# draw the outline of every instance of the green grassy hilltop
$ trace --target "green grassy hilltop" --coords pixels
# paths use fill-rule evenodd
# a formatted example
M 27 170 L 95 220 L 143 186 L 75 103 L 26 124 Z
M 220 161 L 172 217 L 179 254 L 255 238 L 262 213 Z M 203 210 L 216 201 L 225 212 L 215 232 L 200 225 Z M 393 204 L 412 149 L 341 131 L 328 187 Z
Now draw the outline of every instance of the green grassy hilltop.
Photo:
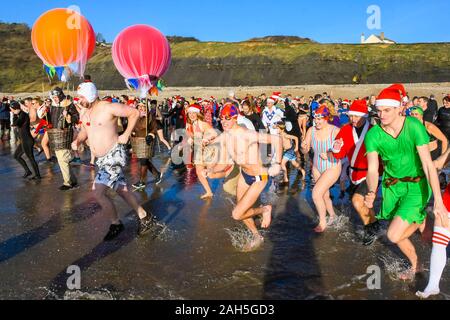
M 387 45 L 320 44 L 307 39 L 292 37 L 268 37 L 236 43 L 210 42 L 199 42 L 192 38 L 170 37 L 173 58 L 171 67 L 164 77 L 169 86 L 256 86 L 314 84 L 350 84 L 356 81 L 360 83 L 423 82 L 439 82 L 450 81 L 450 43 L 403 44 Z M 34 53 L 31 43 L 31 30 L 25 24 L 10 24 L 0 23 L 0 92 L 15 91 L 41 91 L 43 86 L 46 91 L 51 85 L 43 70 L 41 61 Z M 90 74 L 101 89 L 125 89 L 124 81 L 115 68 L 111 56 L 111 48 L 107 45 L 98 45 L 94 55 L 88 63 L 86 72 Z

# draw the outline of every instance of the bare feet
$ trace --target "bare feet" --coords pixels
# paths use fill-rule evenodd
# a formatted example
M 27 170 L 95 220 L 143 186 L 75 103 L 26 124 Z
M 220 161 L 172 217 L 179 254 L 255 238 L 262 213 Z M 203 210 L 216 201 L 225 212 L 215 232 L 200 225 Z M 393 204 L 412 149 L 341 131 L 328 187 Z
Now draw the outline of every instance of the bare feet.
M 264 239 L 262 236 L 258 235 L 254 235 L 252 239 L 243 247 L 242 252 L 249 252 L 253 251 L 257 249 L 263 244 L 264 240 Z
M 319 225 L 314 228 L 314 230 L 316 233 L 320 233 L 324 232 L 327 226 L 326 220 L 325 222 L 320 222 Z
M 143 207 L 139 207 L 137 211 L 137 212 L 139 219 L 142 219 L 146 218 L 148 214 L 147 213 Z
M 336 220 L 336 215 L 334 214 L 335 215 L 330 215 L 327 223 L 328 226 L 333 224 Z
M 399 274 L 398 276 L 400 280 L 405 281 L 411 281 L 415 279 L 416 274 L 422 272 L 422 268 L 418 266 L 414 268 L 412 267 L 400 273 Z
M 411 268 L 399 273 L 398 278 L 403 281 L 411 281 L 415 279 L 415 275 L 416 273 L 414 269 Z
M 267 205 L 261 208 L 265 209 L 264 210 L 262 214 L 262 218 L 261 227 L 265 229 L 269 227 L 271 223 L 271 219 L 272 205 Z
M 212 193 L 206 193 L 199 198 L 203 200 L 210 199 L 214 196 L 213 195 Z

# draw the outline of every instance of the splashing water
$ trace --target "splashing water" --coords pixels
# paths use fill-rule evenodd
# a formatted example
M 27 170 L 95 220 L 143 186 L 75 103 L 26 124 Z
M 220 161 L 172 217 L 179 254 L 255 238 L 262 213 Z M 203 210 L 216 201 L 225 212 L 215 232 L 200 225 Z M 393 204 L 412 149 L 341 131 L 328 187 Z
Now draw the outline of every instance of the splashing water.
M 238 251 L 242 251 L 242 252 L 246 251 L 246 247 L 248 246 L 250 242 L 254 240 L 254 237 L 252 233 L 248 229 L 244 228 L 236 227 L 237 228 L 230 229 L 226 228 L 225 230 L 228 234 L 230 236 L 233 247 L 235 247 Z M 260 231 L 260 232 L 263 237 L 265 236 L 266 232 L 265 230 Z
M 231 239 L 232 244 L 237 250 L 242 251 L 247 243 L 249 243 L 253 238 L 253 234 L 247 229 L 240 228 L 236 227 L 237 228 L 229 229 L 225 229 L 226 233 L 227 232 Z
M 87 288 L 82 290 L 66 290 L 61 296 L 46 287 L 42 287 L 38 288 L 46 291 L 46 295 L 45 300 L 142 300 L 146 299 L 159 300 L 182 300 L 186 299 L 172 290 L 165 286 L 157 283 L 153 286 L 151 290 L 145 290 L 145 292 L 136 292 L 136 289 L 124 291 L 117 291 L 109 289 L 105 287 L 91 289 Z
M 155 238 L 163 242 L 169 242 L 174 240 L 177 238 L 178 232 L 169 228 L 165 223 L 161 222 L 157 222 L 155 228 L 160 230 Z
M 105 288 L 92 290 L 90 292 L 86 291 L 76 290 L 66 290 L 63 295 L 64 296 L 59 296 L 57 293 L 46 287 L 40 287 L 39 289 L 45 290 L 46 294 L 43 300 L 115 300 L 114 296 L 109 290 Z
M 112 294 L 109 290 L 105 289 L 101 289 L 103 290 L 95 290 L 91 292 L 84 292 L 79 290 L 73 291 L 66 291 L 64 295 L 63 300 L 115 300 L 114 296 Z
M 350 221 L 349 217 L 344 215 L 336 215 L 336 216 L 332 221 L 328 220 L 328 224 L 327 222 L 328 227 L 332 230 L 339 231 L 343 231 L 347 230 L 349 225 Z
M 408 264 L 402 259 L 393 256 L 389 254 L 384 255 L 386 256 L 381 256 L 379 257 L 382 262 L 383 262 L 385 270 L 388 275 L 390 279 L 395 281 L 400 280 L 398 275 L 402 272 L 403 272 L 409 268 Z

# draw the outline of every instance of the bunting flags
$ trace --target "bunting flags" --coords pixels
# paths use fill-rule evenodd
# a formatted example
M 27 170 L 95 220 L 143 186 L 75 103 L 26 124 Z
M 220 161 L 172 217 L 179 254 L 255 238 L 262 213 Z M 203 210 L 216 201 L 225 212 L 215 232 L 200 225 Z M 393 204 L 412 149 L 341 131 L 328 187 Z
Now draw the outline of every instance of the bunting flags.
M 47 74 L 51 79 L 55 76 L 56 72 L 55 68 L 51 66 L 45 65 L 44 63 L 44 67 L 45 71 Z
M 59 80 L 63 82 L 65 82 L 69 81 L 71 76 L 74 72 L 71 66 L 66 67 L 62 66 L 60 67 L 56 67 L 44 64 L 44 69 L 46 73 L 50 78 L 51 79 L 53 79 L 55 75 L 57 75 Z

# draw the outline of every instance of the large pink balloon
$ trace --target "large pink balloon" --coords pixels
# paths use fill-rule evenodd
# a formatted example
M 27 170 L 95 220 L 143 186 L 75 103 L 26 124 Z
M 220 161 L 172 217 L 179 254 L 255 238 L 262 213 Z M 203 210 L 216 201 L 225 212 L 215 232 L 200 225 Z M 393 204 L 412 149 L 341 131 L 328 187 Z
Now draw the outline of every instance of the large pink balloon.
M 127 79 L 140 77 L 146 75 L 154 76 L 158 78 L 163 76 L 169 68 L 171 61 L 171 51 L 169 43 L 166 37 L 158 29 L 145 25 L 134 25 L 123 30 L 116 38 L 113 44 L 112 51 L 112 56 L 116 67 L 123 77 Z

